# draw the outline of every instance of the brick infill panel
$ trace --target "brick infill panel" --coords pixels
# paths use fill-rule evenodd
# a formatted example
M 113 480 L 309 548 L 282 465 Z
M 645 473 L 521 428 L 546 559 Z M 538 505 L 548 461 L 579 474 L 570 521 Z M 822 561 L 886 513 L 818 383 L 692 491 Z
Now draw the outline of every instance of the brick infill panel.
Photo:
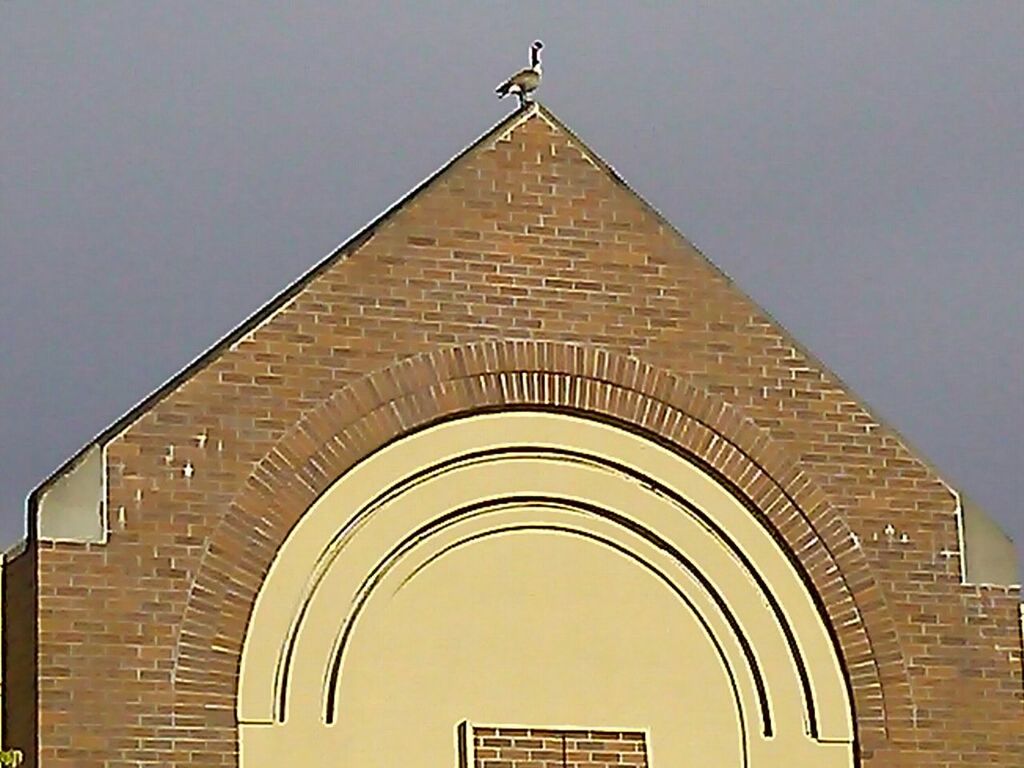
M 460 753 L 460 768 L 648 768 L 648 747 L 645 731 L 633 730 L 498 726 L 480 726 L 463 723 L 460 727 L 460 742 L 464 741 L 468 748 Z

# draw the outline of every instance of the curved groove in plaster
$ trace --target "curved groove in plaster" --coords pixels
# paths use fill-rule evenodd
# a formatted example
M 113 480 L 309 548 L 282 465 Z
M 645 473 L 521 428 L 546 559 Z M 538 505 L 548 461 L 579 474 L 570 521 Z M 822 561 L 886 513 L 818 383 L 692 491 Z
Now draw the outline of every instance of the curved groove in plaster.
M 494 460 L 498 457 L 532 457 L 557 455 L 564 462 L 599 466 L 605 470 L 629 477 L 649 490 L 672 499 L 676 505 L 682 507 L 730 549 L 743 568 L 757 584 L 779 620 L 779 627 L 785 635 L 799 673 L 808 712 L 808 724 L 815 723 L 815 703 L 805 666 L 791 628 L 777 601 L 750 561 L 727 535 L 697 508 L 654 479 L 630 466 L 610 459 L 568 449 L 554 449 L 547 445 L 542 451 L 534 447 L 506 446 L 501 448 L 466 452 L 447 464 L 467 465 Z M 348 537 L 355 534 L 364 519 L 363 514 L 391 501 L 411 486 L 452 469 L 442 463 L 411 473 L 377 494 L 339 531 L 322 551 L 308 586 L 314 592 Z M 285 655 L 289 657 L 294 650 L 295 627 L 301 623 L 308 600 L 304 601 L 299 613 L 294 617 Z M 759 510 L 750 510 L 750 501 L 740 496 L 734 484 L 729 483 L 725 490 L 759 519 Z M 795 572 L 807 588 L 808 575 L 798 566 Z M 700 471 L 713 476 L 701 462 L 688 462 Z M 782 555 L 792 563 L 794 555 L 781 546 Z M 834 642 L 834 636 L 826 617 L 822 617 L 828 633 Z M 820 612 L 821 607 L 811 587 L 812 600 Z M 280 673 L 288 671 L 279 668 L 277 680 L 281 680 Z M 778 537 L 769 529 L 769 533 L 778 543 Z M 847 677 L 844 669 L 841 676 Z M 284 704 L 284 696 L 279 701 Z
M 798 672 L 805 702 L 809 733 L 814 739 L 819 736 L 817 710 L 806 662 L 801 653 L 791 624 L 774 594 L 749 558 L 730 536 L 702 510 L 664 484 L 628 465 L 608 458 L 566 448 L 550 447 L 504 446 L 465 453 L 449 461 L 431 465 L 400 479 L 371 500 L 352 517 L 351 525 L 341 529 L 327 545 L 317 562 L 308 590 L 294 621 L 281 662 L 278 689 L 278 718 L 283 722 L 285 715 L 288 678 L 298 633 L 313 595 L 327 572 L 348 541 L 373 512 L 396 499 L 416 484 L 437 477 L 456 468 L 511 458 L 538 458 L 557 457 L 561 460 L 597 467 L 621 474 L 668 498 L 696 519 L 724 545 L 741 564 L 748 577 L 757 584 L 762 597 L 770 606 L 789 647 L 792 660 Z M 771 728 L 770 713 L 765 709 L 765 733 L 770 736 Z M 758 672 L 756 678 L 763 699 L 763 682 Z M 333 717 L 332 707 L 327 706 L 328 723 Z M 752 652 L 747 652 L 748 658 L 752 658 Z
M 430 565 L 458 547 L 494 535 L 534 530 L 545 530 L 580 536 L 608 547 L 635 562 L 662 582 L 687 608 L 704 629 L 729 677 L 740 727 L 743 748 L 746 753 L 747 724 L 737 679 L 723 647 L 703 616 L 685 593 L 680 589 L 661 571 L 625 547 L 610 539 L 585 531 L 557 525 L 522 524 L 497 527 L 459 540 L 431 556 L 406 577 L 399 586 L 399 591 Z M 771 715 L 762 679 L 758 677 L 758 690 L 765 736 L 769 738 L 772 734 Z M 744 762 L 748 757 L 744 753 Z
M 360 587 L 358 600 L 345 618 L 334 649 L 325 686 L 325 722 L 329 725 L 337 720 L 336 693 L 348 641 L 360 614 L 376 588 L 392 568 L 415 548 L 446 528 L 469 517 L 484 515 L 498 507 L 525 505 L 546 506 L 583 512 L 610 520 L 625 528 L 630 527 L 627 521 L 609 510 L 575 500 L 541 496 L 524 496 L 516 498 L 504 497 L 500 499 L 480 502 L 456 509 L 420 528 L 391 550 Z M 770 738 L 773 734 L 771 711 L 763 675 L 753 649 L 734 614 L 720 593 L 690 560 L 667 542 L 645 529 L 642 535 L 675 559 L 704 590 L 714 602 L 732 630 L 736 641 L 742 649 L 757 692 L 761 713 L 763 735 Z M 609 546 L 638 564 L 666 584 L 677 597 L 690 608 L 695 618 L 701 623 L 727 671 L 737 697 L 736 675 L 718 639 L 704 617 L 690 599 L 662 572 L 638 554 L 611 540 L 590 532 L 548 524 L 540 527 L 574 534 Z M 498 533 L 502 529 L 490 529 L 466 540 L 468 541 Z M 451 546 L 428 559 L 417 571 L 446 551 L 451 551 Z M 745 721 L 737 698 L 741 722 Z

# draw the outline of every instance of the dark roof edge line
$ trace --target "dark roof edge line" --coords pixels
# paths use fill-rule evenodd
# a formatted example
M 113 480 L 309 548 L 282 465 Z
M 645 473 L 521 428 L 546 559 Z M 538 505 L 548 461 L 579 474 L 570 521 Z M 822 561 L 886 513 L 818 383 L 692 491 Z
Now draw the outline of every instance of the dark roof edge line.
M 399 199 L 373 220 L 295 280 L 217 342 L 84 445 L 31 491 L 26 501 L 28 514 L 28 541 L 35 541 L 35 519 L 39 498 L 57 480 L 80 460 L 91 446 L 107 442 L 188 379 L 191 375 L 275 313 L 330 265 L 367 241 L 379 227 L 458 162 L 477 148 L 497 138 L 523 120 L 538 115 L 566 133 L 593 163 L 654 214 L 658 221 L 674 235 L 690 247 L 733 288 L 760 310 L 807 360 L 826 372 L 887 430 L 901 442 L 903 446 L 932 470 L 939 481 L 947 488 L 954 503 L 958 505 L 958 491 L 955 485 L 947 481 L 939 467 L 890 423 L 873 413 L 874 409 L 837 374 L 799 341 L 791 331 L 750 295 L 726 272 L 706 255 L 657 208 L 630 186 L 624 178 L 571 129 L 538 101 L 521 106 L 501 120 Z
M 36 541 L 36 516 L 40 498 L 55 482 L 78 463 L 91 447 L 104 444 L 124 430 L 215 358 L 276 313 L 313 280 L 340 259 L 357 249 L 372 237 L 380 227 L 441 176 L 474 150 L 499 137 L 521 120 L 528 119 L 533 108 L 541 106 L 536 103 L 521 106 L 493 126 L 397 200 L 389 207 L 324 257 L 217 341 L 90 440 L 56 468 L 29 493 L 26 499 L 27 515 L 27 541 Z

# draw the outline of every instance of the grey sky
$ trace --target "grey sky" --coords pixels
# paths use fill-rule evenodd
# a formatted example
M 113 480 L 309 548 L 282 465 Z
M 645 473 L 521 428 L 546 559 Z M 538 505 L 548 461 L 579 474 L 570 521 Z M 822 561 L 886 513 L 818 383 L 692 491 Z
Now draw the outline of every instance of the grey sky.
M 710 257 L 957 485 L 1024 541 L 1024 2 L 527 3 L 408 3 L 123 2 L 26 2 L 0 2 L 0 544 L 22 535 L 25 495 L 59 463 L 510 110 L 491 90 L 525 62 L 530 41 L 544 40 L 545 82 L 538 96 Z

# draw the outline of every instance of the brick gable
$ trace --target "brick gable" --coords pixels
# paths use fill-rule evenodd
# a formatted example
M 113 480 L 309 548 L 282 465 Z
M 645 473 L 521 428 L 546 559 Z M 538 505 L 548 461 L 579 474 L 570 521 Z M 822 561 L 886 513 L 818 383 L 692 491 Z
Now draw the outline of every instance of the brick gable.
M 38 556 L 40 754 L 45 766 L 234 765 L 237 751 L 233 706 L 240 643 L 255 592 L 275 550 L 309 500 L 349 462 L 431 417 L 510 402 L 564 404 L 554 392 L 519 374 L 560 372 L 581 392 L 580 407 L 642 424 L 628 391 L 674 408 L 708 431 L 708 439 L 680 445 L 713 465 L 715 435 L 729 437 L 749 460 L 763 440 L 772 450 L 758 460 L 803 516 L 805 529 L 778 533 L 793 551 L 827 541 L 863 638 L 846 646 L 849 676 L 864 683 L 857 696 L 859 736 L 864 765 L 1019 765 L 1024 751 L 1024 692 L 1017 590 L 961 585 L 958 551 L 957 498 L 936 472 L 627 186 L 547 111 L 538 106 L 510 117 L 405 202 L 310 274 L 279 301 L 105 437 L 110 537 L 106 545 L 33 542 Z M 623 386 L 629 364 L 692 394 L 675 401 L 658 387 Z M 421 420 L 400 411 L 416 393 L 436 403 Z M 586 350 L 586 364 L 552 359 Z M 814 518 L 817 503 L 830 515 Z

